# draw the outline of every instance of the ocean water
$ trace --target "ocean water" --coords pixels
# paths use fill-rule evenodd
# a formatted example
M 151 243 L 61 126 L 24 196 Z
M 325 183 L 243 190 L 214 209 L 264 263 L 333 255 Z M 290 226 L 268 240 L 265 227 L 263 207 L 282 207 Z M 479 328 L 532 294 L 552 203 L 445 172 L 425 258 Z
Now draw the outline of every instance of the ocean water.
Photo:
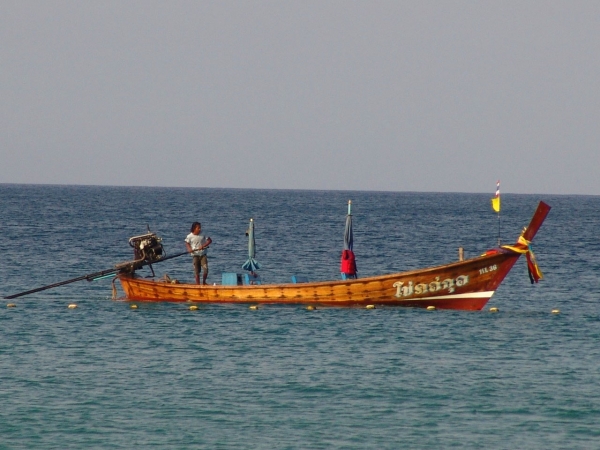
M 518 262 L 483 312 L 431 311 L 406 308 L 320 308 L 311 312 L 300 306 L 265 306 L 254 312 L 246 306 L 207 305 L 190 312 L 185 304 L 142 304 L 133 311 L 127 302 L 111 300 L 111 280 L 80 282 L 12 300 L 14 309 L 0 305 L 0 449 L 61 448 L 217 448 L 290 449 L 367 448 L 388 449 L 411 448 L 579 449 L 600 448 L 600 244 L 600 196 L 503 195 L 500 222 L 489 206 L 491 194 L 292 191 L 0 185 L 0 292 L 3 296 L 108 268 L 133 256 L 127 239 L 151 229 L 161 235 L 168 254 L 180 252 L 192 221 L 199 220 L 211 238 L 209 282 L 217 282 L 222 271 L 238 271 L 248 255 L 245 233 L 250 218 L 255 219 L 257 256 L 265 282 L 287 282 L 294 273 L 314 280 L 337 279 L 347 201 L 353 201 L 355 251 L 360 276 L 413 269 L 455 261 L 461 245 L 469 257 L 496 246 L 499 232 L 503 243 L 513 243 L 541 199 L 554 207 L 533 243 L 545 280 L 531 286 L 523 260 Z M 188 256 L 155 265 L 156 271 L 186 282 L 194 278 Z M 489 313 L 489 306 L 499 307 L 500 313 Z

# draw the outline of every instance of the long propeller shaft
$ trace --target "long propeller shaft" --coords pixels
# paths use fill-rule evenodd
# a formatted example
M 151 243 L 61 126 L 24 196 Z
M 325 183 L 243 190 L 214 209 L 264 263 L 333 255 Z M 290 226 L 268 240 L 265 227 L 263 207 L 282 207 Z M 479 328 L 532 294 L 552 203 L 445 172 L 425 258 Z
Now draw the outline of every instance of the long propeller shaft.
M 133 261 L 120 264 L 113 268 L 91 273 L 70 279 L 26 291 L 4 297 L 4 299 L 12 299 L 39 292 L 65 285 L 84 280 L 91 281 L 124 271 L 129 270 L 136 270 L 142 267 L 175 258 L 189 253 L 188 251 L 168 256 L 155 261 Z

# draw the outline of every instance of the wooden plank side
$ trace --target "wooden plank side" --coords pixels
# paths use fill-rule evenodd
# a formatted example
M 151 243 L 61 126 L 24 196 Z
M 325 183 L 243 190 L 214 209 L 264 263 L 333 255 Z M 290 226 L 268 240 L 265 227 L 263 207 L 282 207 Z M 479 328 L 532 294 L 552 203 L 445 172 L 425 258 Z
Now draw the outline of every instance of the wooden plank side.
M 385 304 L 412 305 L 420 299 L 438 296 L 458 295 L 473 292 L 483 292 L 495 290 L 520 255 L 508 252 L 478 258 L 429 269 L 353 280 L 287 284 L 238 286 L 204 286 L 189 284 L 174 284 L 124 276 L 119 277 L 127 298 L 135 300 L 240 303 L 309 303 L 335 305 Z M 452 304 L 451 299 L 444 299 L 444 304 Z

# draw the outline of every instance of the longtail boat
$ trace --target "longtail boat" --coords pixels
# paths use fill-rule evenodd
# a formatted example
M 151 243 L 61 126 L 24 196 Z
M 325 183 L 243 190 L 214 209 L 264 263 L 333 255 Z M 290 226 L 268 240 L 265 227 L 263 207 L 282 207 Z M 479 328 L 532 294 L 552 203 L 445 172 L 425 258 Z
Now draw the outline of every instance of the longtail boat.
M 529 245 L 541 226 L 550 210 L 550 205 L 540 202 L 527 228 L 523 231 L 515 244 L 492 249 L 477 257 L 425 269 L 354 279 L 299 283 L 229 285 L 203 285 L 175 283 L 167 278 L 160 280 L 151 280 L 139 277 L 134 270 L 118 272 L 116 277 L 121 283 L 126 299 L 140 301 L 216 303 L 275 304 L 306 304 L 316 306 L 364 306 L 368 305 L 397 306 L 465 310 L 482 310 L 521 255 L 526 254 L 531 271 L 537 271 L 537 266 Z M 534 274 L 536 282 L 539 276 Z

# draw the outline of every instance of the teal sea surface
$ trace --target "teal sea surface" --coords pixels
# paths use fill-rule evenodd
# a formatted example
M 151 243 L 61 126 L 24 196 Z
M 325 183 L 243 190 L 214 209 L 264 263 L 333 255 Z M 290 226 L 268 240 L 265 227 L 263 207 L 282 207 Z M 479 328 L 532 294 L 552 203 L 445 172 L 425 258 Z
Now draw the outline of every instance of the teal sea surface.
M 111 300 L 111 279 L 75 283 L 12 300 L 0 305 L 0 449 L 130 449 L 134 448 L 281 449 L 441 449 L 581 449 L 600 448 L 600 196 L 503 195 L 500 220 L 490 207 L 491 194 L 255 190 L 17 185 L 0 185 L 0 294 L 4 296 L 105 269 L 133 258 L 128 238 L 145 233 L 148 227 L 162 236 L 167 254 L 182 252 L 191 223 L 197 219 L 214 242 L 209 249 L 210 283 L 221 281 L 221 272 L 239 272 L 248 255 L 245 232 L 250 218 L 254 218 L 257 254 L 263 282 L 289 282 L 292 275 L 303 275 L 312 280 L 338 279 L 347 201 L 353 201 L 354 247 L 360 277 L 415 269 L 457 261 L 460 246 L 469 258 L 497 246 L 499 230 L 502 243 L 513 243 L 542 199 L 553 208 L 532 245 L 545 278 L 537 285 L 530 284 L 524 260 L 518 262 L 482 312 L 434 311 L 408 308 L 320 308 L 309 312 L 305 307 L 273 305 L 250 310 L 247 305 L 202 305 L 194 312 L 185 304 L 138 302 L 136 311 L 124 300 Z M 155 265 L 156 274 L 191 282 L 193 278 L 191 259 L 186 256 Z

